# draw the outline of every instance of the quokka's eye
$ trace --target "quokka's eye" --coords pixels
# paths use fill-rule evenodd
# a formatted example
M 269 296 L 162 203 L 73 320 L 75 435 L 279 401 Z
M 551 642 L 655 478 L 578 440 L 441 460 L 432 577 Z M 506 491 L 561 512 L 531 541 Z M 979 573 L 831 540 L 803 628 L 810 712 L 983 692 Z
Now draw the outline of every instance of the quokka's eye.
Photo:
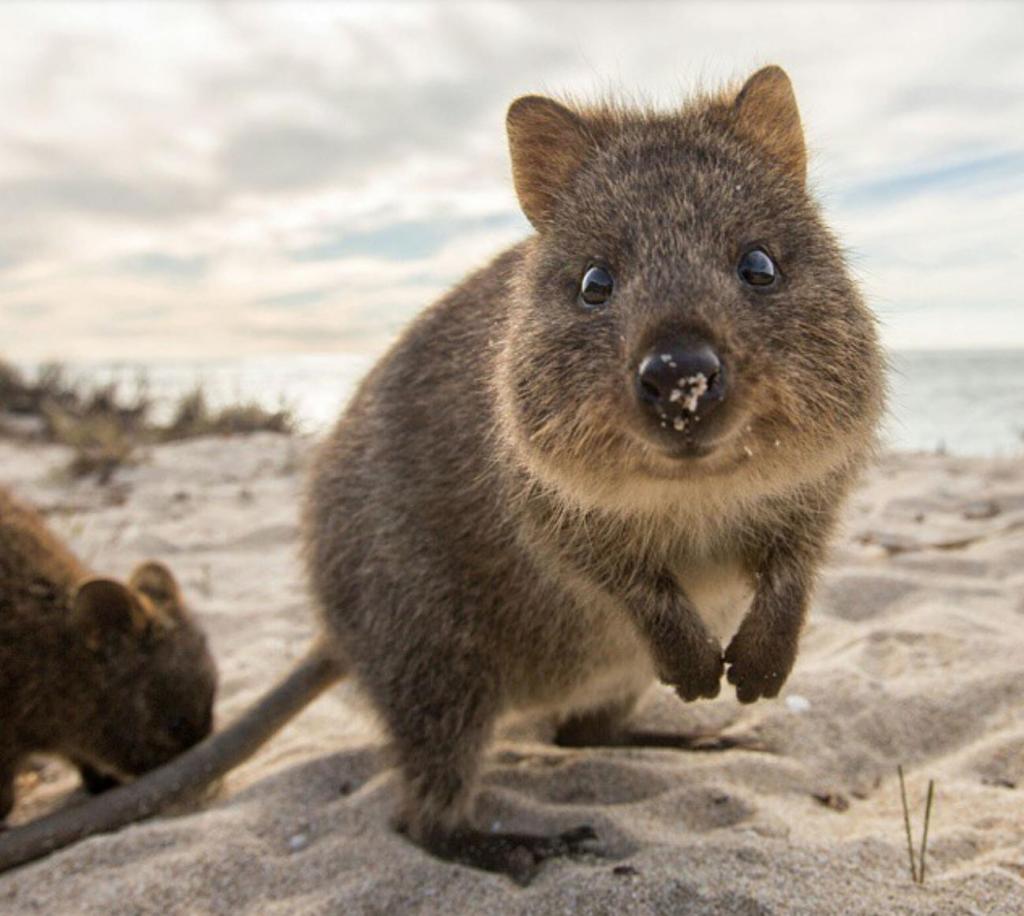
M 607 269 L 599 265 L 590 265 L 585 272 L 580 283 L 579 300 L 584 308 L 592 309 L 605 304 L 611 297 L 614 285 L 613 277 Z
M 771 287 L 777 282 L 778 270 L 770 255 L 762 248 L 756 247 L 745 252 L 740 259 L 737 270 L 739 277 L 746 285 L 761 289 Z

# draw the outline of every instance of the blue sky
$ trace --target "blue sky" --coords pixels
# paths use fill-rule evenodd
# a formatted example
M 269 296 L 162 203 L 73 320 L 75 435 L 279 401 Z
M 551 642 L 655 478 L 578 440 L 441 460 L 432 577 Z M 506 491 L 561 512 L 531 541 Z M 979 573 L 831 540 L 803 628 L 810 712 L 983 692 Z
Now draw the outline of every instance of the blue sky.
M 882 321 L 886 340 L 897 347 L 1024 346 L 1024 244 L 1024 5 L 1017 3 L 685 3 L 320 3 L 0 4 L 0 353 L 14 359 L 214 357 L 295 351 L 378 350 L 417 309 L 528 230 L 512 194 L 502 122 L 508 102 L 524 92 L 619 95 L 673 105 L 695 86 L 742 78 L 762 63 L 780 62 L 793 78 L 812 150 L 812 180 Z

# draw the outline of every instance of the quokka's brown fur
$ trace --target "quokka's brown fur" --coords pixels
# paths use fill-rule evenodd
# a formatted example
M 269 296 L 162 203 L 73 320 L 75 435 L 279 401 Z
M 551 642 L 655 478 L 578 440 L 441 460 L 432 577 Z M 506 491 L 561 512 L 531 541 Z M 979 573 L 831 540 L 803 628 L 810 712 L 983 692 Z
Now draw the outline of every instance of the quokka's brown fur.
M 884 369 L 873 322 L 805 185 L 804 138 L 789 79 L 771 66 L 751 76 L 740 92 L 700 97 L 667 114 L 610 107 L 576 110 L 536 96 L 515 101 L 507 115 L 513 173 L 519 200 L 537 233 L 501 255 L 422 314 L 368 375 L 316 458 L 304 510 L 308 569 L 325 628 L 323 647 L 269 698 L 281 698 L 304 671 L 311 696 L 347 671 L 359 680 L 392 737 L 405 786 L 398 821 L 413 839 L 439 854 L 508 872 L 576 847 L 587 831 L 551 837 L 494 834 L 474 828 L 472 802 L 481 762 L 496 723 L 509 712 L 529 710 L 558 718 L 563 742 L 615 740 L 639 696 L 657 679 L 672 684 L 685 700 L 716 696 L 724 670 L 743 702 L 777 695 L 793 664 L 811 589 L 842 501 L 871 449 L 883 401 Z M 638 361 L 674 341 L 695 337 L 713 346 L 727 370 L 728 392 L 708 417 L 692 413 L 676 428 L 650 421 L 637 390 Z M 781 273 L 771 290 L 742 283 L 736 263 L 753 244 L 770 253 Z M 595 262 L 614 273 L 614 293 L 599 309 L 582 306 L 580 277 Z M 208 757 L 221 771 L 231 763 L 231 730 L 211 741 Z
M 95 792 L 159 766 L 205 737 L 211 729 L 216 674 L 203 634 L 185 610 L 173 577 L 163 565 L 150 561 L 136 568 L 127 585 L 93 576 L 45 524 L 37 512 L 0 487 L 0 709 L 0 824 L 14 805 L 15 772 L 31 752 L 46 752 L 63 756 L 79 767 L 87 788 Z
M 773 68 L 755 75 L 742 98 L 708 97 L 666 115 L 615 109 L 571 111 L 543 98 L 520 99 L 509 113 L 516 190 L 538 232 L 470 278 L 420 317 L 367 378 L 316 461 L 307 503 L 308 567 L 325 620 L 395 739 L 407 785 L 403 816 L 414 837 L 466 826 L 481 755 L 501 714 L 530 707 L 573 716 L 607 707 L 623 714 L 657 676 L 689 698 L 717 695 L 723 668 L 722 639 L 733 634 L 688 594 L 688 582 L 709 593 L 739 578 L 753 590 L 753 602 L 726 655 L 741 700 L 776 695 L 793 664 L 810 589 L 843 496 L 873 443 L 884 379 L 874 326 L 805 187 L 802 133 L 786 75 Z M 673 328 L 713 339 L 731 370 L 732 384 L 712 454 L 695 460 L 668 455 L 645 429 L 630 384 L 641 354 Z M 786 278 L 770 296 L 744 289 L 735 272 L 742 246 L 757 241 L 772 250 Z M 607 307 L 589 312 L 576 302 L 580 276 L 595 258 L 613 267 L 618 285 Z

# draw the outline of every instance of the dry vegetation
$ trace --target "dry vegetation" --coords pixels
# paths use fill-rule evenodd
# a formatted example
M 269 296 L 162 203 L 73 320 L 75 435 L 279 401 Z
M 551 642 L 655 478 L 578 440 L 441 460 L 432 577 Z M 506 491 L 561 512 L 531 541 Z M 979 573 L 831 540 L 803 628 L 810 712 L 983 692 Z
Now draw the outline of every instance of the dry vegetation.
M 289 410 L 281 409 L 275 412 L 269 411 L 254 401 L 226 406 L 217 410 L 210 410 L 203 388 L 197 386 L 193 391 L 183 396 L 177 404 L 171 421 L 165 426 L 160 428 L 160 437 L 165 441 L 187 439 L 207 435 L 229 435 L 265 431 L 289 434 L 294 430 L 294 418 Z
M 32 380 L 0 359 L 0 435 L 64 444 L 73 450 L 67 471 L 74 476 L 94 475 L 106 483 L 118 468 L 139 461 L 146 445 L 213 435 L 228 435 L 265 431 L 288 434 L 294 430 L 294 417 L 286 407 L 272 412 L 255 402 L 239 403 L 212 410 L 201 386 L 184 395 L 174 407 L 169 422 L 159 423 L 153 420 L 153 402 L 142 379 L 134 395 L 125 396 L 117 384 L 88 385 L 72 378 L 62 366 L 53 364 L 42 367 Z

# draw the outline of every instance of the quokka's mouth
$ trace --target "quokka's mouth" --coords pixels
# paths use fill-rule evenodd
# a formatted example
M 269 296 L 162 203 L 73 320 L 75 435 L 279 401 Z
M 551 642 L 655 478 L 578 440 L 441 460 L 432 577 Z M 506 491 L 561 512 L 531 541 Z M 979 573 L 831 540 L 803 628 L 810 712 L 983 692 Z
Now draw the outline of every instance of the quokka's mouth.
M 682 461 L 704 458 L 713 454 L 717 449 L 716 443 L 709 443 L 698 440 L 690 440 L 686 439 L 658 448 L 660 453 L 671 460 Z
M 688 473 L 690 469 L 722 470 L 733 465 L 736 458 L 736 433 L 743 427 L 740 418 L 734 415 L 727 417 L 721 415 L 704 425 L 681 432 L 663 429 L 647 422 L 633 433 L 644 443 L 653 470 L 660 471 Z
M 698 418 L 688 417 L 686 423 L 673 426 L 648 417 L 640 417 L 640 422 L 635 428 L 635 433 L 651 451 L 670 460 L 692 460 L 706 457 L 719 450 L 728 437 L 726 429 L 719 428 L 723 425 L 717 422 L 709 422 L 702 424 Z

